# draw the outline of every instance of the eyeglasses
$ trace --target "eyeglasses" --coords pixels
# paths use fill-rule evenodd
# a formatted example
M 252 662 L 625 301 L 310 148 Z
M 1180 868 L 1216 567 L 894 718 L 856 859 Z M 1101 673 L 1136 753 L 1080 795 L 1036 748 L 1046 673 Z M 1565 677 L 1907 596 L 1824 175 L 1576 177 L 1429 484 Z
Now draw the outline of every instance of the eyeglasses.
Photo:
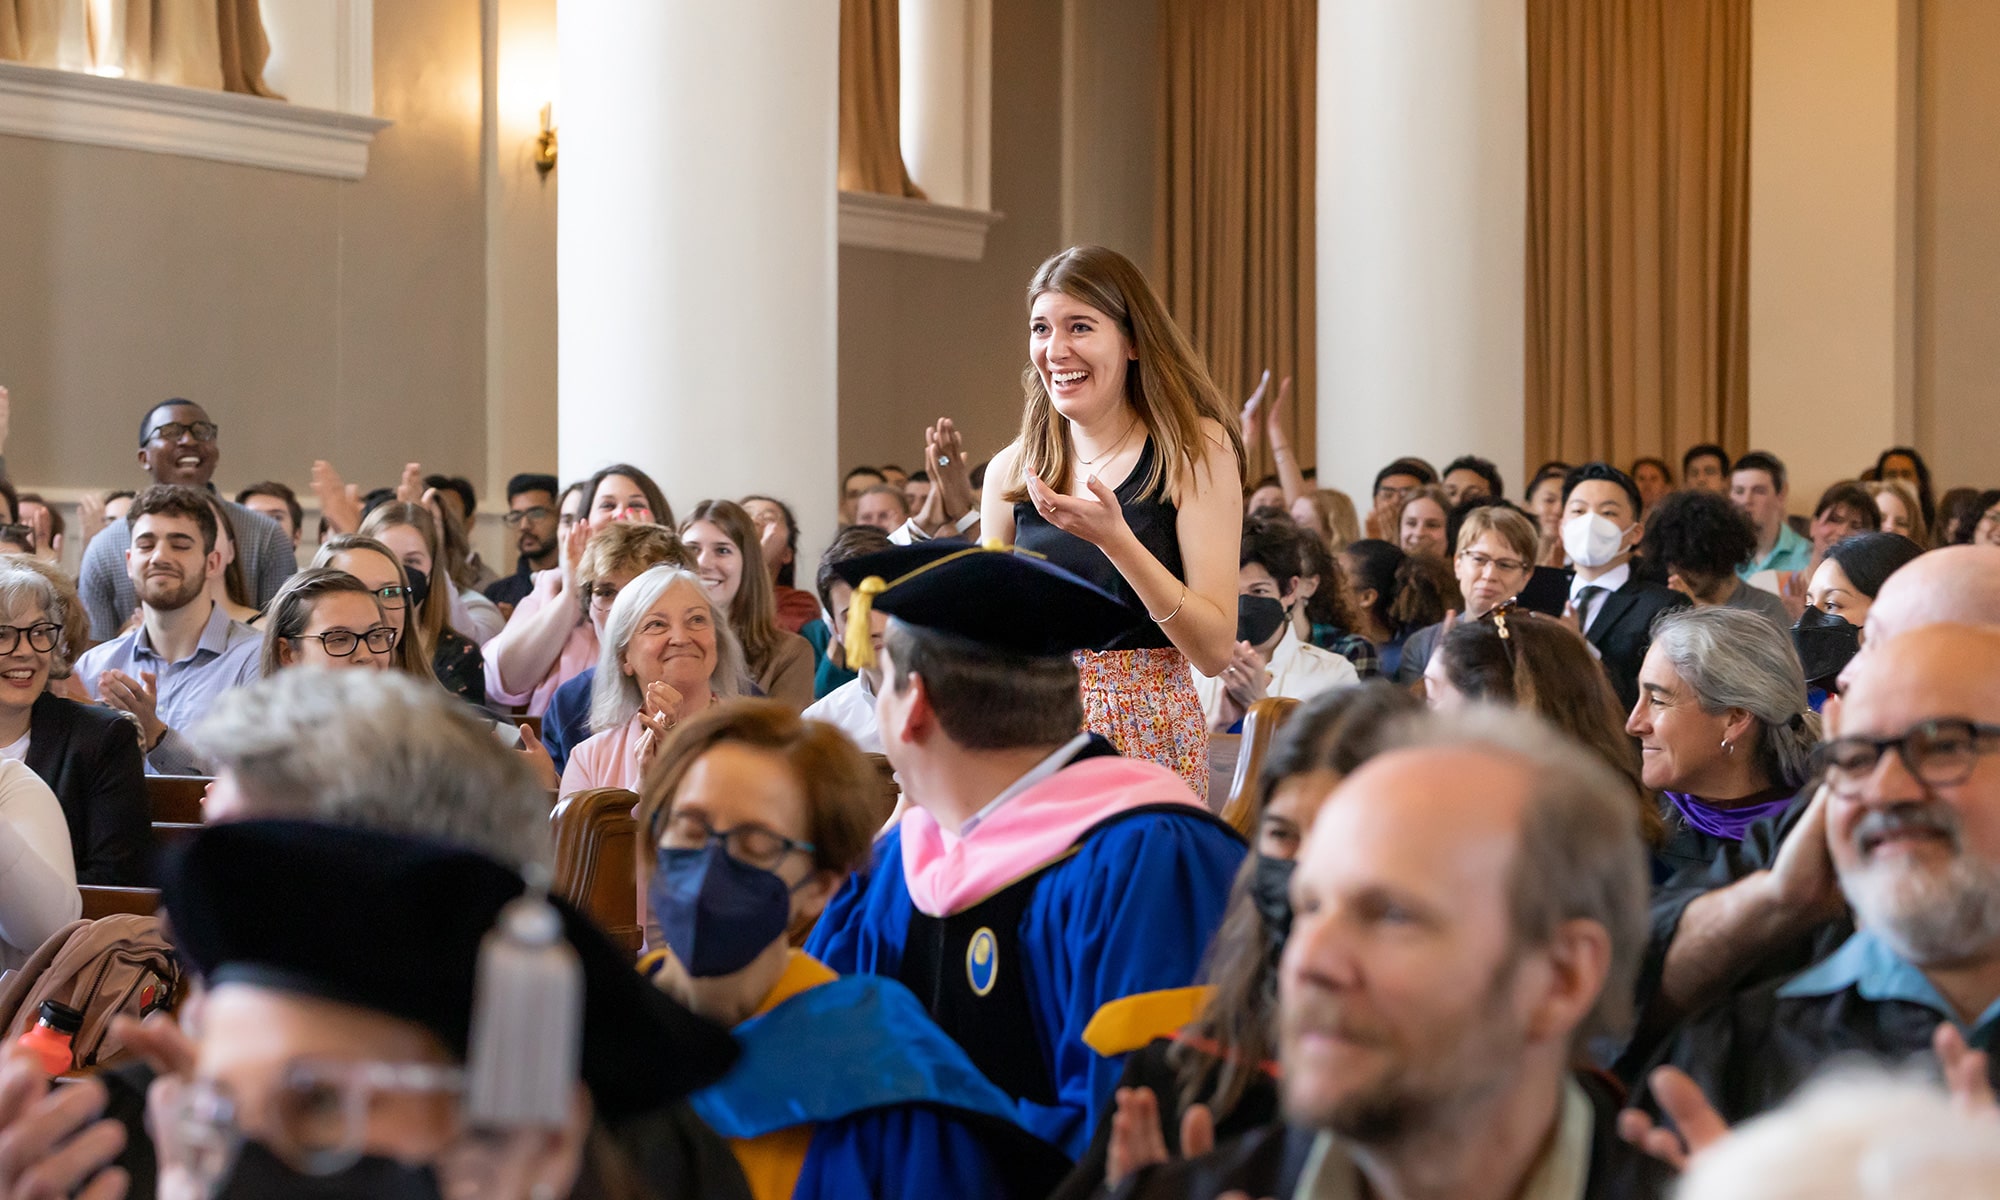
M 37 652 L 48 653 L 54 650 L 62 631 L 61 625 L 51 622 L 42 622 L 31 626 L 21 627 L 0 625 L 0 655 L 11 654 L 17 649 L 22 638 L 26 638 L 30 647 Z
M 332 657 L 343 658 L 352 656 L 361 644 L 365 643 L 371 652 L 382 655 L 393 649 L 397 640 L 397 634 L 395 630 L 386 626 L 378 626 L 359 634 L 339 628 L 319 635 L 302 634 L 297 636 L 293 640 L 320 640 L 325 653 Z
M 404 608 L 410 589 L 399 585 L 391 585 L 382 588 L 376 589 L 372 593 L 384 607 L 399 609 Z
M 1460 558 L 1472 568 L 1476 575 L 1491 567 L 1505 574 L 1520 573 L 1530 569 L 1530 564 L 1517 559 L 1495 558 L 1477 550 L 1467 550 L 1460 553 Z
M 205 443 L 213 442 L 219 434 L 219 426 L 206 420 L 189 423 L 168 423 L 155 427 L 149 435 L 148 441 L 171 444 L 191 435 L 196 442 Z
M 2000 745 L 2000 726 L 1986 725 L 1957 717 L 1921 722 L 1898 737 L 1880 738 L 1849 736 L 1836 738 L 1822 745 L 1816 753 L 1826 773 L 1827 780 L 1839 790 L 1850 791 L 1859 787 L 1875 772 L 1882 755 L 1893 748 L 1912 775 L 1931 787 L 1944 787 L 1962 783 L 1973 773 L 1978 759 Z
M 703 849 L 714 840 L 722 841 L 726 853 L 737 861 L 766 870 L 772 870 L 791 853 L 813 853 L 817 847 L 812 843 L 790 839 L 763 827 L 745 824 L 729 830 L 716 830 L 698 814 L 677 812 L 668 817 L 665 828 L 656 841 L 660 849 Z
M 539 523 L 548 519 L 552 515 L 548 507 L 536 506 L 523 510 L 510 510 L 502 518 L 505 525 L 510 528 L 518 528 L 522 525 L 529 522 Z
M 460 1133 L 456 1102 L 464 1088 L 464 1071 L 458 1068 L 416 1063 L 300 1060 L 288 1065 L 268 1107 L 271 1128 L 260 1131 L 258 1140 L 294 1169 L 311 1176 L 333 1175 L 356 1163 L 365 1152 L 371 1117 L 379 1114 L 382 1121 L 430 1141 L 446 1144 Z M 195 1079 L 184 1087 L 166 1119 L 179 1135 L 175 1140 L 185 1168 L 209 1187 L 226 1176 L 245 1139 L 231 1092 L 213 1080 Z

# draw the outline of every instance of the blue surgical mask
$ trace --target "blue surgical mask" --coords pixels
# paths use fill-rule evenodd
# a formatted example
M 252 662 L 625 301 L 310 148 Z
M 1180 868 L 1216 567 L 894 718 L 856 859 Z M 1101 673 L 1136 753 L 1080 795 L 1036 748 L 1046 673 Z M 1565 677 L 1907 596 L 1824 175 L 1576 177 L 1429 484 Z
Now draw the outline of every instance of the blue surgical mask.
M 792 888 L 777 874 L 742 862 L 729 855 L 722 840 L 713 838 L 705 848 L 661 848 L 647 898 L 667 946 L 691 977 L 706 978 L 732 974 L 746 967 L 774 941 L 785 934 L 790 918 Z

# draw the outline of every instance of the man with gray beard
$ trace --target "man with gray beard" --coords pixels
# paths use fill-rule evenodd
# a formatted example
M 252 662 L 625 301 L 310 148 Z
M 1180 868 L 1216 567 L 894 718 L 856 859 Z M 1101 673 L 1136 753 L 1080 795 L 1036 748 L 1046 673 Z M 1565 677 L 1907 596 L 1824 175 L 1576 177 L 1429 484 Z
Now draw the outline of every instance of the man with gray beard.
M 1825 752 L 1824 838 L 1834 873 L 1859 928 L 1830 956 L 1792 978 L 1753 989 L 1685 1025 L 1658 1061 L 1681 1069 L 1700 1087 L 1722 1120 L 1732 1124 L 1775 1107 L 1829 1061 L 1854 1054 L 1894 1065 L 1912 1058 L 1962 1063 L 1966 1047 L 1991 1050 L 2000 1031 L 2000 629 L 1933 624 L 1881 641 L 1856 660 Z

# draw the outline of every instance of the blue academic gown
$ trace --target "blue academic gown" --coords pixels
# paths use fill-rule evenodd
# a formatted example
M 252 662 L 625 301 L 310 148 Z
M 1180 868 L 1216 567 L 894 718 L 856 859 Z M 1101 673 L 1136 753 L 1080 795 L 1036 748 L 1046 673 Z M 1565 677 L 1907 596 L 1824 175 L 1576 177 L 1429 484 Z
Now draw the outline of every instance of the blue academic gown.
M 815 986 L 736 1026 L 742 1057 L 724 1080 L 690 1098 L 690 1105 L 710 1128 L 725 1138 L 752 1138 L 809 1124 L 813 1132 L 792 1194 L 793 1200 L 913 1200 L 948 1197 L 987 1200 L 1046 1196 L 1066 1163 L 1059 1152 L 1018 1127 L 1009 1098 L 981 1075 L 959 1047 L 930 1021 L 911 992 L 893 981 L 854 975 Z M 861 1066 L 850 1071 L 824 1069 L 835 1062 Z
M 1125 1056 L 1101 1054 L 1083 1041 L 1084 1029 L 1106 1004 L 1129 997 L 1186 988 L 1195 982 L 1246 849 L 1238 835 L 1201 809 L 1190 807 L 1169 811 L 1149 808 L 1114 818 L 1085 835 L 1072 852 L 1045 869 L 1012 930 L 1037 1044 L 1054 1093 L 1052 1104 L 1013 1093 L 1019 1123 L 1075 1160 L 1086 1151 L 1095 1128 L 1110 1108 Z M 879 838 L 868 869 L 850 879 L 823 914 L 806 946 L 809 953 L 842 975 L 863 973 L 901 978 L 906 940 L 914 910 L 902 868 L 899 828 Z M 976 1063 L 983 1061 L 974 1037 L 960 1035 Z M 969 958 L 945 969 L 972 971 Z M 921 996 L 927 986 L 905 978 Z

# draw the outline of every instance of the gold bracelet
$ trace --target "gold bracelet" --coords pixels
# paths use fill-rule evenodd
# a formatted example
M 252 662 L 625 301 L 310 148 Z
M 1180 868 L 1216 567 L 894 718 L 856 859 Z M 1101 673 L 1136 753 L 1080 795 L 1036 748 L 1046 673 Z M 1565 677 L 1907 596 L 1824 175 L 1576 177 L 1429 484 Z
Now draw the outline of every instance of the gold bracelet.
M 1180 600 L 1173 611 L 1163 618 L 1152 618 L 1148 611 L 1149 618 L 1153 619 L 1157 625 L 1163 625 L 1177 616 L 1184 606 L 1189 593 L 1188 587 L 1184 585 Z

